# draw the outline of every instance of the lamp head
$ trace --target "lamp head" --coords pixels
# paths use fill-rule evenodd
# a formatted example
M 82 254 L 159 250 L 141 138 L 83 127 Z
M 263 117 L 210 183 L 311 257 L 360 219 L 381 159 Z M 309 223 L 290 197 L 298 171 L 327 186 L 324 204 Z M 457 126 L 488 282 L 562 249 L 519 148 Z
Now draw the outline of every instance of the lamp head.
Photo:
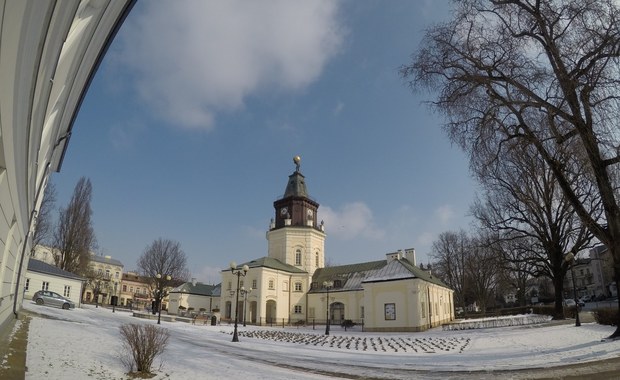
M 570 252 L 565 256 L 565 260 L 566 262 L 570 262 L 574 259 L 574 255 L 572 251 Z
M 246 273 L 250 270 L 249 269 L 248 265 L 243 265 L 243 267 L 242 267 L 244 272 Z
M 162 277 L 160 273 L 157 273 L 156 276 L 157 279 L 161 279 L 161 277 Z
M 237 265 L 235 261 L 231 261 L 229 265 L 230 269 L 232 270 L 236 269 Z

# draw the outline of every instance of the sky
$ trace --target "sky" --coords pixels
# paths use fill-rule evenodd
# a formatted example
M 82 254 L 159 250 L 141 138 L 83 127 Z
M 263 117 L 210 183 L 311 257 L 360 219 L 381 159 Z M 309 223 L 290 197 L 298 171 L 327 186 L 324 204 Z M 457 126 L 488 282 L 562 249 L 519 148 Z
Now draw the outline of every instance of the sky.
M 525 326 L 444 331 L 440 327 L 417 333 L 362 333 L 359 325 L 345 331 L 339 326 L 333 326 L 328 337 L 319 329 L 314 331 L 311 326 L 298 328 L 239 326 L 239 342 L 231 342 L 233 327 L 227 324 L 208 326 L 162 320 L 160 327 L 167 329 L 171 335 L 164 355 L 154 361 L 155 379 L 230 379 L 285 380 L 294 379 L 313 380 L 335 378 L 412 379 L 487 379 L 508 378 L 513 379 L 594 377 L 587 369 L 593 367 L 600 371 L 615 369 L 612 364 L 586 364 L 607 359 L 617 359 L 620 352 L 620 340 L 604 340 L 616 327 L 584 322 L 579 328 L 569 320 L 564 324 L 547 323 Z M 30 300 L 24 300 L 23 308 L 35 314 L 29 324 L 26 363 L 26 379 L 126 379 L 126 369 L 119 359 L 124 355 L 119 330 L 121 325 L 131 323 L 155 325 L 155 321 L 133 317 L 129 312 L 85 305 L 80 308 L 68 310 L 37 305 Z M 532 368 L 546 369 L 534 371 L 515 371 Z M 525 315 L 518 318 L 541 317 L 534 315 Z M 561 368 L 569 363 L 578 365 Z M 490 371 L 514 371 L 495 373 Z M 368 349 L 363 350 L 364 341 Z M 5 357 L 0 366 L 5 365 Z
M 325 253 L 327 264 L 338 265 L 385 259 L 385 253 L 415 247 L 419 263 L 428 263 L 432 244 L 442 232 L 469 228 L 468 210 L 475 193 L 465 154 L 451 144 L 441 127 L 443 120 L 425 104 L 433 94 L 412 92 L 397 70 L 411 60 L 426 28 L 451 16 L 449 1 L 259 1 L 139 1 L 131 11 L 102 62 L 82 104 L 60 172 L 51 176 L 57 190 L 56 207 L 65 207 L 80 176 L 89 178 L 93 186 L 93 224 L 98 243 L 97 253 L 121 260 L 125 271 L 137 269 L 137 259 L 154 240 L 161 238 L 178 241 L 186 255 L 193 278 L 208 283 L 219 283 L 221 271 L 233 260 L 240 263 L 267 256 L 266 232 L 275 212 L 272 203 L 283 195 L 288 177 L 295 169 L 292 157 L 299 155 L 310 196 L 319 203 L 318 220 L 324 220 L 326 229 Z

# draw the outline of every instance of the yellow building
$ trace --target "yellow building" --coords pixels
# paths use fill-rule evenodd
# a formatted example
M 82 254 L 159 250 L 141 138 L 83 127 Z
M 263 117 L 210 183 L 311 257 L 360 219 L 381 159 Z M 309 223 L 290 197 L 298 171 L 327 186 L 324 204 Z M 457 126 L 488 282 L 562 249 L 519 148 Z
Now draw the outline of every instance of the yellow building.
M 420 331 L 454 320 L 453 291 L 430 273 L 416 266 L 415 249 L 410 249 L 387 254 L 385 260 L 339 266 L 325 267 L 325 227 L 323 222 L 317 223 L 317 212 L 320 205 L 308 195 L 305 178 L 300 172 L 299 157 L 295 157 L 296 169 L 289 177 L 284 195 L 274 202 L 275 216 L 271 221 L 267 234 L 268 246 L 268 256 L 253 260 L 222 271 L 221 296 L 222 320 L 234 320 L 236 314 L 238 319 L 257 324 L 324 324 L 329 316 L 330 323 L 342 323 L 347 320 L 364 325 L 365 331 Z

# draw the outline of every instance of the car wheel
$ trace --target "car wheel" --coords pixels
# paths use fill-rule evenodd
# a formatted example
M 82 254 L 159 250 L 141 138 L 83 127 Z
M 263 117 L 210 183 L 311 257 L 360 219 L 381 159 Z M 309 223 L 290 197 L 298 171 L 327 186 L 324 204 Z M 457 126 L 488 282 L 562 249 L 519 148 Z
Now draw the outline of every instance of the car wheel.
M 36 299 L 36 304 L 41 305 L 45 304 L 44 303 L 44 302 L 41 298 L 37 298 L 39 299 Z
M 70 308 L 70 305 L 68 303 L 64 303 L 66 304 L 63 304 L 62 308 L 66 310 Z

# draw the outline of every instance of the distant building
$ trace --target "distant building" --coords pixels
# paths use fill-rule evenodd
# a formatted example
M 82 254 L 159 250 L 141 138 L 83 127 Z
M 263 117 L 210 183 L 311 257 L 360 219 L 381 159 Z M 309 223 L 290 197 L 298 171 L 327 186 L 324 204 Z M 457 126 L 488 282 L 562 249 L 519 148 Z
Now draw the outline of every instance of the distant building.
M 222 270 L 221 297 L 222 319 L 234 319 L 237 313 L 240 321 L 245 313 L 247 322 L 261 324 L 280 323 L 325 323 L 329 309 L 330 323 L 339 324 L 347 319 L 363 324 L 366 331 L 422 331 L 454 319 L 453 291 L 430 273 L 416 266 L 415 251 L 411 249 L 389 253 L 385 260 L 338 266 L 326 267 L 324 245 L 326 235 L 324 223 L 316 221 L 319 204 L 308 195 L 305 179 L 299 169 L 299 158 L 295 157 L 296 169 L 289 177 L 284 195 L 274 202 L 275 216 L 271 221 L 267 235 L 269 255 L 238 265 L 235 270 L 241 270 L 245 264 L 249 269 L 245 276 L 237 277 L 228 269 Z M 237 293 L 237 279 L 241 288 L 252 290 L 245 296 Z M 247 312 L 241 312 L 247 302 Z
M 28 265 L 25 282 L 24 291 L 24 299 L 31 299 L 35 292 L 42 290 L 52 291 L 61 295 L 73 301 L 78 308 L 81 303 L 80 297 L 85 279 L 79 276 L 56 267 L 45 262 L 34 259 L 30 259 Z
M 151 307 L 152 299 L 152 294 L 151 287 L 152 279 L 141 276 L 138 273 L 130 271 L 122 274 L 119 304 L 122 306 L 137 310 L 143 310 Z
M 91 254 L 89 266 L 92 276 L 86 283 L 84 294 L 83 301 L 89 303 L 95 302 L 100 304 L 111 305 L 114 296 L 118 297 L 121 290 L 121 282 L 124 265 L 118 260 L 114 259 L 108 255 L 102 256 Z M 117 297 L 117 305 L 119 301 Z
M 219 307 L 221 286 L 204 284 L 200 282 L 191 281 L 174 288 L 169 293 L 169 303 L 168 314 L 186 315 L 205 314 L 210 315 L 214 313 L 219 313 Z
M 611 297 L 619 296 L 618 295 L 617 285 L 614 279 L 613 262 L 610 252 L 603 244 L 590 250 L 589 255 L 589 271 L 592 276 L 592 280 L 587 289 L 588 295 Z M 576 271 L 578 267 L 577 264 L 575 267 Z M 575 278 L 578 278 L 577 273 Z

